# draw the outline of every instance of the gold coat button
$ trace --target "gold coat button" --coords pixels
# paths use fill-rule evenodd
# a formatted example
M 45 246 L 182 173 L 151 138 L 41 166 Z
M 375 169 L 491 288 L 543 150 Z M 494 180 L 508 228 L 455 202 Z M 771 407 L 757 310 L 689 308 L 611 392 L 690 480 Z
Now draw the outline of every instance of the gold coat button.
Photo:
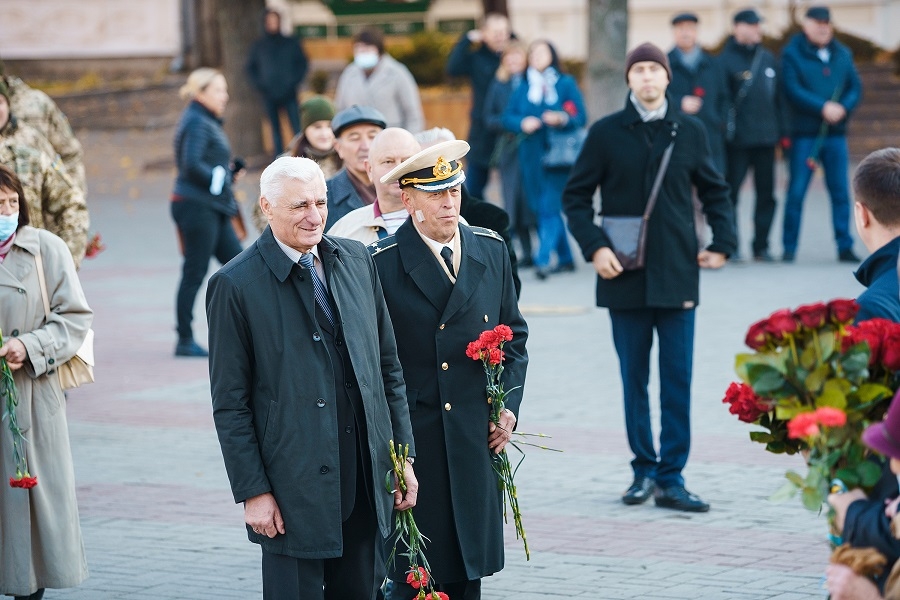
M 489 319 L 488 315 L 484 315 L 484 322 L 488 323 Z
M 449 366 L 447 362 L 443 362 L 445 363 L 442 363 L 441 368 L 446 371 L 447 369 L 448 371 Z
M 444 330 L 445 328 L 445 324 L 442 323 L 439 327 L 440 330 Z
M 451 409 L 452 408 L 450 403 L 445 403 L 444 407 L 445 411 L 450 411 Z

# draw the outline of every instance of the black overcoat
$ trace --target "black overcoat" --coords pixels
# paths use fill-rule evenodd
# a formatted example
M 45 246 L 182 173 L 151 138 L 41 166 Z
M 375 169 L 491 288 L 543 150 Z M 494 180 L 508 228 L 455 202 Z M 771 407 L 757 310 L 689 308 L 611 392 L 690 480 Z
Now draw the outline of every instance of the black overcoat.
M 248 530 L 250 540 L 260 544 L 269 552 L 301 558 L 330 558 L 343 555 L 338 434 L 335 382 L 331 361 L 316 321 L 313 283 L 307 270 L 292 262 L 278 245 L 268 226 L 258 241 L 219 270 L 209 281 L 207 298 L 210 350 L 210 376 L 214 419 L 235 503 L 272 491 L 284 518 L 286 533 L 271 539 Z M 341 319 L 350 358 L 362 398 L 368 432 L 367 455 L 372 462 L 374 496 L 381 535 L 387 535 L 392 527 L 393 497 L 385 487 L 385 475 L 390 469 L 389 440 L 410 444 L 415 455 L 402 371 L 397 355 L 393 330 L 373 261 L 363 245 L 350 239 L 324 237 L 318 246 L 331 294 Z
M 426 554 L 437 582 L 471 580 L 500 571 L 504 564 L 501 498 L 487 445 L 489 410 L 485 389 L 486 380 L 481 363 L 466 357 L 466 346 L 485 330 L 504 323 L 513 329 L 514 339 L 505 345 L 504 388 L 511 391 L 506 406 L 518 415 L 527 364 L 526 350 L 527 326 L 518 308 L 506 247 L 499 235 L 489 230 L 460 225 L 462 255 L 458 281 L 452 286 L 438 261 L 414 228 L 411 218 L 399 228 L 396 234 L 371 245 L 395 331 L 407 389 L 413 431 L 418 442 L 415 468 L 420 485 L 418 503 L 413 512 L 423 534 L 431 539 Z M 399 558 L 391 575 L 396 580 L 405 580 L 407 565 Z
M 628 271 L 611 280 L 597 279 L 597 306 L 615 309 L 658 308 L 693 308 L 699 301 L 698 245 L 694 221 L 691 189 L 695 187 L 714 238 L 708 249 L 728 255 L 735 251 L 736 241 L 732 206 L 728 196 L 729 187 L 712 163 L 704 127 L 698 119 L 680 113 L 670 98 L 667 114 L 661 122 L 643 123 L 635 107 L 628 100 L 624 110 L 605 117 L 592 125 L 564 192 L 563 203 L 569 228 L 589 263 L 597 249 L 610 246 L 609 240 L 595 221 L 594 192 L 600 187 L 600 213 L 604 215 L 642 216 L 665 149 L 674 134 L 676 142 L 657 202 L 648 224 L 646 266 L 643 270 Z

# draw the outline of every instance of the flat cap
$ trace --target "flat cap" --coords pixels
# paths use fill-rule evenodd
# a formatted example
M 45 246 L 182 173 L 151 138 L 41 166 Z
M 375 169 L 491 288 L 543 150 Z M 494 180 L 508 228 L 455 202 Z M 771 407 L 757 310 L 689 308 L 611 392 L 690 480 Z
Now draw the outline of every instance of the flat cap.
M 806 17 L 817 21 L 826 22 L 830 22 L 830 11 L 828 7 L 822 6 L 811 6 L 806 12 Z
M 764 19 L 753 9 L 746 9 L 737 12 L 733 18 L 733 23 L 744 23 L 753 25 L 758 24 Z
M 417 189 L 430 192 L 444 190 L 465 182 L 465 176 L 460 159 L 468 153 L 470 147 L 467 142 L 460 140 L 452 140 L 433 145 L 415 154 L 404 161 L 381 178 L 381 183 L 385 184 L 398 181 L 401 187 L 413 186 Z
M 684 22 L 689 22 L 698 23 L 699 19 L 695 13 L 689 12 L 684 12 L 676 15 L 671 19 L 671 24 L 674 25 Z
M 375 125 L 383 129 L 386 128 L 386 120 L 383 114 L 374 107 L 354 105 L 337 113 L 331 121 L 331 126 L 335 136 L 339 137 L 343 130 L 351 126 L 359 124 L 370 124 Z

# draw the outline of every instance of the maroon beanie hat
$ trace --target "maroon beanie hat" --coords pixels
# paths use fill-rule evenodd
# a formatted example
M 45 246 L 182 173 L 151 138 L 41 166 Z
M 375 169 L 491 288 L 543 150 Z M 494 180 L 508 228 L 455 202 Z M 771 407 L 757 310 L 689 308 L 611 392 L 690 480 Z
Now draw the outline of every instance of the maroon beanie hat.
M 626 61 L 625 77 L 627 82 L 628 73 L 634 64 L 640 62 L 650 61 L 658 63 L 666 70 L 670 83 L 672 79 L 672 74 L 668 59 L 666 55 L 661 49 L 649 42 L 645 42 L 635 48 L 627 54 Z

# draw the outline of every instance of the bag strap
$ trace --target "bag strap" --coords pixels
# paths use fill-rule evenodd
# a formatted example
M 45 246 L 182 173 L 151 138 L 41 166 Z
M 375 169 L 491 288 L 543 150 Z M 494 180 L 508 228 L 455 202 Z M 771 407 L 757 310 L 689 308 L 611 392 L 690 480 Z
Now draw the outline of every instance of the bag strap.
M 656 203 L 663 179 L 667 170 L 674 147 L 677 126 L 672 132 L 672 140 L 666 148 L 663 155 L 660 166 L 655 179 L 643 216 L 644 222 L 648 221 Z
M 46 283 L 42 259 L 39 247 L 35 256 L 35 262 L 41 291 L 42 299 L 45 315 L 45 321 L 49 321 L 50 309 L 48 293 Z
M 750 69 L 750 77 L 744 80 L 737 93 L 734 103 L 735 109 L 739 108 L 743 101 L 749 93 L 749 88 L 758 76 L 757 70 L 758 71 L 761 61 L 763 52 L 761 46 L 758 45 L 754 54 L 754 57 Z

